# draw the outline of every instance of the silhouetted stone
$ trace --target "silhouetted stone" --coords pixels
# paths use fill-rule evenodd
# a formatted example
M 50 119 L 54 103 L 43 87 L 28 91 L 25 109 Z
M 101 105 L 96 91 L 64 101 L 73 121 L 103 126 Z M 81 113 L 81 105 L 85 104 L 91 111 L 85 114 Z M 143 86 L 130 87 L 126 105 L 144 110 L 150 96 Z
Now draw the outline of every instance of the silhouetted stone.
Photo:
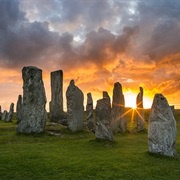
M 5 109 L 2 114 L 2 121 L 6 121 L 7 115 L 8 113 Z
M 6 119 L 6 122 L 12 122 L 12 120 L 14 112 L 14 103 L 11 103 L 10 108 L 8 115 Z
M 111 118 L 111 113 L 110 102 L 108 98 L 104 98 L 97 101 L 96 110 L 96 126 L 95 135 L 97 139 L 102 139 L 106 140 L 113 141 L 113 134 L 110 126 Z
M 149 152 L 153 153 L 157 153 L 162 155 L 171 156 L 175 156 L 176 154 L 176 122 L 174 116 L 170 107 L 165 97 L 161 94 L 156 94 L 154 98 L 149 118 L 148 137 L 148 146 Z
M 91 93 L 88 93 L 87 96 L 87 103 L 86 108 L 87 122 L 87 126 L 90 131 L 95 132 L 94 118 L 93 115 L 93 101 Z
M 84 111 L 84 105 L 83 107 L 84 97 L 83 92 L 74 84 L 74 80 L 71 80 L 66 92 L 67 104 L 67 117 L 68 125 L 69 129 L 73 131 L 73 132 L 83 130 Z
M 22 113 L 22 95 L 20 95 L 19 94 L 18 99 L 16 107 L 16 115 L 17 123 L 19 123 L 21 119 Z
M 137 96 L 136 102 L 137 108 L 136 107 L 137 113 L 137 131 L 141 131 L 144 130 L 144 125 L 145 123 L 144 120 L 145 122 L 144 117 L 143 100 L 143 89 L 144 88 L 140 87 L 140 91 L 138 95 Z
M 111 125 L 113 132 L 118 133 L 116 132 L 122 131 L 120 132 L 125 132 L 127 129 L 127 124 L 126 120 L 124 116 L 125 111 L 125 107 L 124 96 L 122 92 L 122 87 L 120 83 L 118 82 L 117 81 L 114 85 L 113 93 L 112 108 L 112 120 Z
M 58 71 L 51 72 L 51 94 L 50 111 L 50 120 L 52 121 L 61 123 L 61 119 L 63 123 L 61 124 L 64 124 L 63 120 L 67 118 L 65 112 L 63 110 L 63 72 L 62 70 L 58 70 Z
M 21 119 L 17 127 L 17 132 L 22 133 L 40 133 L 44 131 L 44 129 L 46 122 L 47 114 L 45 108 L 46 102 L 46 98 L 44 86 L 42 78 L 42 70 L 38 68 L 30 66 L 29 67 L 25 67 L 22 69 L 23 85 L 23 97 L 22 114 Z

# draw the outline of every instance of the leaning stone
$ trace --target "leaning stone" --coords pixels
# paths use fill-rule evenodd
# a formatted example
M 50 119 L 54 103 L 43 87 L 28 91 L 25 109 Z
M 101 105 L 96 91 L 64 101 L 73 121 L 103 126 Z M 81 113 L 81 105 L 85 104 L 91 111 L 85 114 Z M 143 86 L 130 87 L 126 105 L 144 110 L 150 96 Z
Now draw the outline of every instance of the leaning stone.
M 22 68 L 23 86 L 23 97 L 22 114 L 21 119 L 16 129 L 17 133 L 39 133 L 43 132 L 45 127 L 47 116 L 46 110 L 45 108 L 46 102 L 46 98 L 44 86 L 42 78 L 42 70 L 38 68 L 30 66 Z
M 63 72 L 62 70 L 58 70 L 58 71 L 51 72 L 51 94 L 50 111 L 50 121 L 55 122 L 60 122 L 66 118 L 66 115 L 63 110 Z
M 88 93 L 87 96 L 87 102 L 86 109 L 87 121 L 87 125 L 88 129 L 92 132 L 95 132 L 95 127 L 93 113 L 93 101 L 91 93 Z
M 67 104 L 67 117 L 68 125 L 69 129 L 73 131 L 74 132 L 83 130 L 84 111 L 84 105 L 83 107 L 84 97 L 83 92 L 74 84 L 74 80 L 71 80 L 71 81 L 68 87 L 66 92 Z
M 14 112 L 14 103 L 11 103 L 9 112 L 7 117 L 6 122 L 12 122 L 12 120 Z
M 112 120 L 111 125 L 113 132 L 117 133 L 118 132 L 120 131 L 123 132 L 127 131 L 127 122 L 125 116 L 124 118 L 125 108 L 124 96 L 122 92 L 122 87 L 120 83 L 118 82 L 117 81 L 114 85 L 113 93 L 112 108 Z
M 17 123 L 19 123 L 22 117 L 21 118 L 22 114 L 22 95 L 20 95 L 19 94 L 17 103 L 16 108 L 16 115 Z
M 97 139 L 102 139 L 106 140 L 113 141 L 113 134 L 110 126 L 111 116 L 111 111 L 110 106 L 109 102 L 110 103 L 108 98 L 105 98 L 101 99 L 97 101 L 96 110 L 96 126 L 95 135 Z
M 6 121 L 7 115 L 8 113 L 5 109 L 4 112 L 2 114 L 2 121 Z
M 137 96 L 136 101 L 137 109 L 136 107 L 137 113 L 137 131 L 140 132 L 138 131 L 143 131 L 144 129 L 145 120 L 144 117 L 143 100 L 143 89 L 144 88 L 140 87 L 140 91 L 138 95 Z
M 176 156 L 176 121 L 173 114 L 171 109 L 165 97 L 161 94 L 156 94 L 154 98 L 149 118 L 148 137 L 148 148 L 149 152 L 154 153 L 155 153 L 167 156 Z

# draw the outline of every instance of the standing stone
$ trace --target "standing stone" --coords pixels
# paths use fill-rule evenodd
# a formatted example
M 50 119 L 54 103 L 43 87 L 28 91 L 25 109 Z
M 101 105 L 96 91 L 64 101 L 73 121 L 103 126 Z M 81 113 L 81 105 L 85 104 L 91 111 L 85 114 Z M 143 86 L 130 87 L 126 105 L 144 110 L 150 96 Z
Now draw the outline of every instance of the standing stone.
M 6 122 L 12 122 L 12 120 L 14 112 L 14 103 L 11 103 L 9 112 L 7 117 Z
M 50 120 L 56 122 L 60 122 L 62 125 L 62 123 L 66 117 L 65 114 L 65 112 L 63 110 L 63 72 L 62 70 L 58 70 L 58 71 L 51 72 L 51 94 L 50 111 Z
M 19 123 L 21 119 L 22 113 L 22 95 L 20 95 L 19 94 L 18 99 L 16 107 L 16 115 L 17 123 Z
M 175 109 L 174 105 L 170 106 L 170 107 L 174 115 Z
M 22 68 L 23 86 L 23 99 L 22 110 L 21 119 L 16 129 L 18 133 L 40 133 L 44 131 L 44 129 L 46 122 L 47 114 L 45 108 L 46 102 L 46 98 L 44 86 L 42 78 L 42 70 L 38 68 L 30 66 Z
M 4 112 L 2 114 L 2 121 L 5 121 L 8 113 L 7 112 L 5 109 Z
M 149 118 L 148 137 L 148 146 L 149 152 L 154 153 L 156 153 L 167 156 L 175 156 L 176 154 L 176 121 L 173 114 L 171 109 L 165 97 L 161 94 L 156 94 L 154 98 Z
M 0 120 L 2 120 L 2 110 L 0 105 Z
M 67 104 L 67 120 L 69 129 L 73 131 L 74 132 L 83 130 L 84 111 L 84 105 L 83 107 L 84 97 L 83 92 L 74 84 L 74 80 L 71 80 L 66 92 Z
M 140 87 L 140 91 L 138 95 L 137 96 L 136 102 L 137 108 L 136 107 L 137 113 L 137 130 L 138 132 L 144 130 L 144 125 L 145 123 L 144 120 L 145 122 L 144 117 L 143 100 L 143 89 L 144 88 Z
M 106 140 L 113 141 L 113 134 L 110 126 L 111 118 L 111 113 L 110 102 L 108 98 L 104 98 L 97 101 L 96 110 L 96 126 L 95 135 L 97 139 L 102 139 Z
M 95 132 L 94 118 L 93 115 L 93 101 L 91 93 L 88 93 L 87 96 L 87 103 L 86 108 L 87 122 L 87 126 L 90 131 Z
M 124 118 L 125 108 L 124 96 L 122 92 L 122 87 L 120 83 L 118 82 L 117 81 L 114 85 L 113 93 L 112 110 L 112 120 L 111 125 L 113 132 L 118 133 L 116 132 L 122 131 L 120 132 L 125 132 L 127 129 L 127 122 L 125 116 Z

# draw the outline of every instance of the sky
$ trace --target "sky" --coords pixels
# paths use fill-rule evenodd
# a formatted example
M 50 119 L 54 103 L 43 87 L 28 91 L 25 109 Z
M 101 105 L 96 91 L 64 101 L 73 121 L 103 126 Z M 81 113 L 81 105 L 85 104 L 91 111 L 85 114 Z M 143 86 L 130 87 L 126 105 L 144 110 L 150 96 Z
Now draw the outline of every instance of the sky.
M 136 102 L 136 97 L 139 91 L 140 85 L 144 90 L 144 108 L 150 108 L 152 103 L 153 98 L 156 93 L 162 93 L 167 99 L 170 105 L 175 105 L 175 108 L 180 108 L 180 5 L 180 0 L 151 0 L 147 1 L 143 0 L 0 0 L 0 104 L 3 110 L 8 109 L 11 102 L 17 103 L 18 95 L 23 93 L 22 87 L 23 85 L 21 69 L 25 66 L 35 66 L 43 70 L 43 79 L 46 91 L 48 109 L 51 94 L 50 85 L 50 72 L 57 70 L 62 69 L 64 73 L 64 102 L 65 100 L 65 93 L 71 79 L 75 79 L 75 84 L 84 92 L 85 104 L 86 102 L 87 93 L 91 91 L 95 106 L 96 100 L 102 98 L 102 91 L 107 91 L 112 97 L 113 86 L 115 82 L 120 82 L 123 87 L 123 92 L 125 96 L 125 105 L 134 107 Z

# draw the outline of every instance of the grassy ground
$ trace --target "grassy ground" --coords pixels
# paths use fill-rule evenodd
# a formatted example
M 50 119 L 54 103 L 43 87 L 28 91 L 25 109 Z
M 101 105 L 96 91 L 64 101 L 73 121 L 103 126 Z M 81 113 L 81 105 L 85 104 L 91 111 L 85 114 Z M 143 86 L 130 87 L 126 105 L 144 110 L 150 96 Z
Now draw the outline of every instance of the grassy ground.
M 43 134 L 37 135 L 20 135 L 16 134 L 15 129 L 16 124 L 14 119 L 13 123 L 8 123 L 0 122 L 0 180 L 8 180 L 10 179 L 21 180 L 44 179 L 42 180 L 65 179 L 85 180 L 92 179 L 103 179 L 142 180 L 146 179 L 153 180 L 176 180 L 180 179 L 180 156 L 173 158 L 165 157 L 157 155 L 152 155 L 147 152 L 147 132 L 137 134 L 134 129 L 136 125 L 135 122 L 129 122 L 128 128 L 130 128 L 130 133 L 115 135 L 115 142 L 97 141 L 92 133 L 85 130 L 83 132 L 75 133 L 70 132 L 69 130 L 59 125 L 54 127 L 54 126 L 47 125 L 46 129 L 55 129 L 56 131 L 62 133 L 58 136 L 53 136 L 48 134 L 47 131 Z M 180 130 L 180 110 L 176 110 L 175 116 L 177 123 L 178 133 Z M 180 132 L 177 135 L 177 150 L 180 154 Z M 145 117 L 148 117 L 149 112 L 148 109 L 145 113 Z M 126 117 L 131 121 L 131 113 Z

